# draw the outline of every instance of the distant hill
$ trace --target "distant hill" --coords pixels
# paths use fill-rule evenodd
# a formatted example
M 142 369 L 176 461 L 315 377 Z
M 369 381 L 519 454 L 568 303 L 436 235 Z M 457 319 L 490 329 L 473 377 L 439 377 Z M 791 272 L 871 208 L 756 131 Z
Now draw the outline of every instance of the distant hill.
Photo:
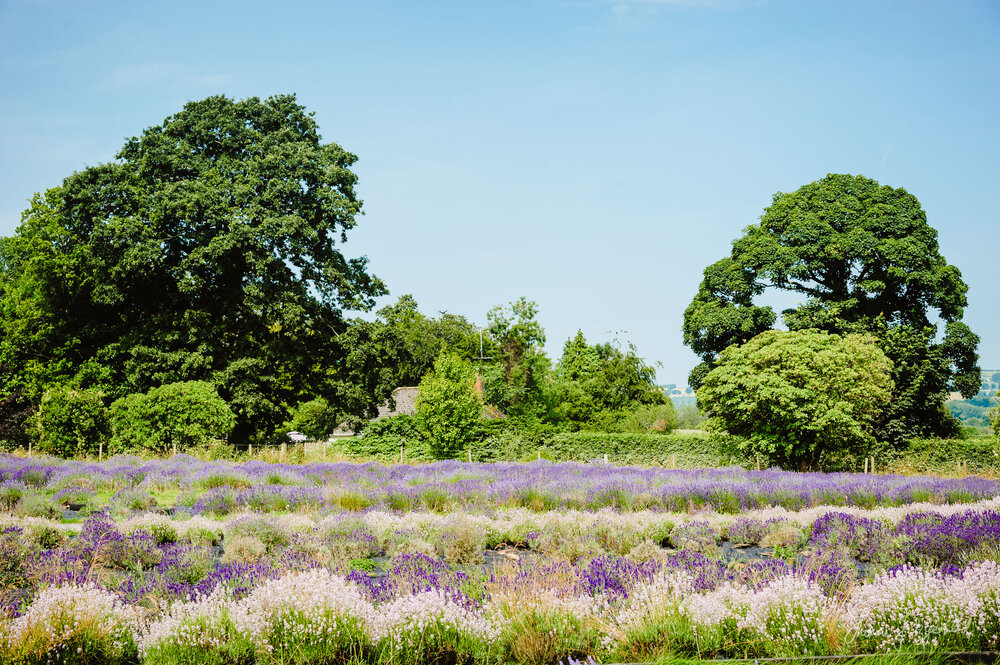
M 950 411 L 963 425 L 971 427 L 990 427 L 989 411 L 996 404 L 994 397 L 1000 390 L 1000 370 L 988 369 L 981 371 L 981 381 L 980 390 L 974 398 L 966 400 L 961 398 L 960 393 L 952 393 L 946 404 Z

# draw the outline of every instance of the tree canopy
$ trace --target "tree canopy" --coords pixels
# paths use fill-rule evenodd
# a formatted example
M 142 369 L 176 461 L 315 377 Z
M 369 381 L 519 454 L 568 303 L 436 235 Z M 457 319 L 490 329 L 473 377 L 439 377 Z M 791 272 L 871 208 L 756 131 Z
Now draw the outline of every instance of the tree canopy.
M 420 383 L 415 403 L 415 414 L 419 428 L 424 432 L 433 455 L 438 458 L 454 458 L 473 438 L 481 418 L 482 405 L 474 389 L 474 372 L 471 364 L 453 352 L 445 350 L 439 355 L 431 372 L 424 376 Z
M 159 386 L 144 394 L 133 394 L 115 401 L 109 409 L 113 434 L 112 451 L 130 451 L 139 450 L 165 453 L 173 447 L 182 451 L 222 438 L 231 430 L 235 423 L 235 417 L 226 403 L 221 399 L 212 385 L 202 381 L 190 381 Z
M 33 200 L 14 236 L 0 243 L 0 395 L 21 395 L 36 403 L 47 385 L 65 382 L 98 388 L 113 399 L 179 381 L 206 380 L 214 385 L 236 414 L 235 442 L 247 440 L 253 432 L 271 432 L 287 418 L 289 407 L 316 392 L 334 401 L 341 397 L 335 384 L 351 371 L 339 365 L 347 356 L 337 340 L 348 328 L 342 311 L 369 309 L 386 287 L 367 272 L 365 258 L 346 258 L 339 249 L 361 210 L 351 166 L 357 158 L 334 143 L 322 143 L 315 120 L 291 95 L 235 101 L 220 95 L 184 105 L 183 110 L 126 142 L 113 162 L 84 169 Z M 369 411 L 381 397 L 374 394 L 350 407 Z
M 634 346 L 629 345 L 628 351 L 624 352 L 610 343 L 589 345 L 582 331 L 578 331 L 575 336 L 565 342 L 561 358 L 555 368 L 553 384 L 551 388 L 554 415 L 556 419 L 564 419 L 581 427 L 614 428 L 614 422 L 638 408 L 652 406 L 664 406 L 669 412 L 669 430 L 676 426 L 676 414 L 669 399 L 655 383 L 655 368 L 646 364 L 644 360 L 636 355 Z
M 539 417 L 544 413 L 544 401 L 543 394 L 550 363 L 544 352 L 545 334 L 543 327 L 536 319 L 538 308 L 536 303 L 523 297 L 504 306 L 496 306 L 487 313 L 488 329 L 495 346 L 497 356 L 495 362 L 486 368 L 485 387 L 487 401 L 509 415 Z
M 744 438 L 745 453 L 763 455 L 768 462 L 803 470 L 816 468 L 833 453 L 857 452 L 873 441 L 874 424 L 890 398 L 892 386 L 890 361 L 870 337 L 854 334 L 843 336 L 815 331 L 788 331 L 768 330 L 741 345 L 733 345 L 722 351 L 715 366 L 705 377 L 697 393 L 699 406 L 711 416 L 713 424 Z
M 880 438 L 897 442 L 910 435 L 950 435 L 956 425 L 942 405 L 951 388 L 970 398 L 979 389 L 978 338 L 961 319 L 968 289 L 957 268 L 949 264 L 939 252 L 937 237 L 917 199 L 902 188 L 887 187 L 862 176 L 831 174 L 792 193 L 777 193 L 757 224 L 750 225 L 733 244 L 731 255 L 706 268 L 699 290 L 684 314 L 684 340 L 704 361 L 690 373 L 689 382 L 697 389 L 724 349 L 744 342 L 773 327 L 777 318 L 772 308 L 754 302 L 769 288 L 803 295 L 804 303 L 781 313 L 784 324 L 791 330 L 816 329 L 838 334 L 857 333 L 871 334 L 893 363 L 894 398 L 880 418 L 876 430 Z M 945 325 L 940 340 L 936 319 Z

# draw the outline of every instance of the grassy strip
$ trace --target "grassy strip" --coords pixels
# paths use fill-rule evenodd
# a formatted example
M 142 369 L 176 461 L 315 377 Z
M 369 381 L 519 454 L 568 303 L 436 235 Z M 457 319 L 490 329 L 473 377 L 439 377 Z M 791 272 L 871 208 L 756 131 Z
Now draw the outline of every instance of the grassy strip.
M 996 663 L 1000 657 L 1000 652 L 925 652 L 818 656 L 739 659 L 712 659 L 711 663 L 803 663 L 858 665 L 908 665 L 916 663 L 923 665 L 945 665 L 981 663 Z M 666 655 L 657 660 L 644 663 L 608 663 L 604 665 L 684 665 L 705 663 L 706 659 L 693 659 L 670 655 Z

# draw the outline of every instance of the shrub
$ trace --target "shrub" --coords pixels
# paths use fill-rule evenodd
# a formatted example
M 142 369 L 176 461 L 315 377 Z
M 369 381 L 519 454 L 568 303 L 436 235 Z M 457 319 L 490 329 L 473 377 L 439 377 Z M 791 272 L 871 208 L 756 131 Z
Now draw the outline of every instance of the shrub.
M 415 404 L 418 425 L 426 437 L 432 454 L 438 459 L 455 458 L 477 436 L 480 425 L 482 405 L 473 388 L 474 379 L 471 365 L 454 353 L 443 351 L 435 362 L 434 369 L 421 380 Z
M 178 539 L 178 535 L 176 530 L 167 520 L 162 521 L 139 523 L 132 526 L 126 533 L 131 534 L 137 532 L 141 532 L 147 535 L 159 546 L 175 543 Z
M 48 519 L 56 519 L 59 515 L 59 511 L 53 500 L 43 494 L 31 493 L 27 493 L 21 500 L 14 509 L 14 513 L 19 516 L 32 517 L 36 517 Z
M 360 435 L 347 439 L 346 446 L 350 454 L 360 457 L 372 457 L 384 460 L 398 460 L 401 448 L 405 451 L 406 460 L 423 459 L 431 459 L 426 444 L 414 418 L 405 414 L 399 414 L 369 423 Z
M 701 553 L 710 556 L 718 556 L 718 550 L 716 545 L 721 535 L 708 522 L 700 521 L 690 521 L 676 527 L 671 533 L 670 537 L 671 543 L 675 548 Z
M 47 550 L 56 548 L 62 545 L 68 540 L 65 532 L 57 527 L 44 524 L 33 524 L 28 526 L 24 534 L 25 540 L 30 544 L 35 545 L 42 549 Z
M 445 561 L 454 564 L 477 564 L 482 563 L 487 537 L 485 533 L 469 520 L 459 520 L 451 523 L 438 537 L 438 546 Z
M 286 426 L 289 431 L 297 431 L 315 440 L 325 439 L 331 435 L 340 423 L 337 412 L 322 398 L 318 398 L 299 404 L 296 408 L 291 419 Z
M 652 560 L 656 561 L 660 560 L 664 557 L 664 553 L 658 544 L 649 539 L 645 539 L 633 547 L 626 556 L 627 559 L 640 563 Z
M 720 354 L 717 365 L 706 375 L 698 393 L 698 405 L 708 412 L 715 428 L 746 438 L 744 451 L 747 455 L 760 454 L 785 467 L 807 470 L 821 466 L 830 455 L 849 450 L 864 450 L 874 443 L 873 429 L 889 402 L 893 387 L 891 362 L 870 337 L 854 334 L 842 336 L 823 332 L 769 330 L 743 344 L 730 346 Z
M 995 436 L 996 446 L 994 449 L 994 457 L 1000 458 L 1000 391 L 998 391 L 993 398 L 995 404 L 990 413 L 991 424 Z
M 623 421 L 623 430 L 627 432 L 662 434 L 669 434 L 678 426 L 678 413 L 672 401 L 668 400 L 665 404 L 640 407 L 628 415 Z
M 256 646 L 259 662 L 295 664 L 320 663 L 362 663 L 364 655 L 371 652 L 371 642 L 364 628 L 374 620 L 372 608 L 355 585 L 327 571 L 313 570 L 289 574 L 279 579 L 266 581 L 241 602 L 234 614 L 237 629 Z
M 182 540 L 187 542 L 194 546 L 208 547 L 216 545 L 220 540 L 220 534 L 206 527 L 197 526 L 187 529 L 184 533 Z
M 0 657 L 6 662 L 40 663 L 51 662 L 55 656 L 61 663 L 131 663 L 136 661 L 136 647 L 133 636 L 137 622 L 134 610 L 121 604 L 114 594 L 91 586 L 52 586 L 41 591 L 27 612 L 12 623 L 6 645 L 0 640 Z
M 742 517 L 734 520 L 726 529 L 726 536 L 732 543 L 758 545 L 768 534 L 786 526 L 793 526 L 788 521 L 781 518 L 773 518 L 766 520 Z M 801 534 L 801 530 L 795 527 L 795 539 Z
M 260 539 L 246 535 L 233 535 L 224 540 L 224 551 L 220 560 L 222 564 L 233 563 L 248 563 L 260 560 L 267 554 L 267 547 Z
M 617 464 L 650 464 L 688 468 L 719 467 L 727 461 L 720 452 L 720 441 L 700 434 L 672 434 L 668 435 L 650 434 L 620 433 L 575 432 L 557 434 L 542 442 L 543 456 L 556 461 L 603 459 L 603 455 L 607 455 L 610 462 Z
M 15 508 L 24 496 L 27 489 L 22 482 L 14 481 L 8 481 L 0 485 L 0 510 L 11 511 Z
M 108 423 L 108 413 L 103 402 L 103 392 L 67 386 L 58 386 L 45 391 L 33 422 L 38 451 L 59 457 L 68 458 L 97 454 L 101 443 L 107 440 L 109 430 Z
M 180 450 L 207 445 L 211 440 L 220 438 L 229 433 L 235 424 L 235 416 L 210 383 L 198 381 L 190 381 L 163 385 L 144 394 L 133 394 L 112 403 L 111 410 L 114 449 L 118 451 L 146 449 L 161 453 L 167 452 L 175 445 Z

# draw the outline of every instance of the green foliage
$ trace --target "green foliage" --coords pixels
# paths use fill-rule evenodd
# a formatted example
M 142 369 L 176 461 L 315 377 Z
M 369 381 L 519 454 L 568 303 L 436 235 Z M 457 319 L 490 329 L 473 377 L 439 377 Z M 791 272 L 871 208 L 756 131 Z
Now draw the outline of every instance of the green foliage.
M 29 438 L 28 426 L 31 417 L 34 412 L 34 407 L 20 392 L 17 392 L 0 397 L 0 451 L 10 451 L 20 447 L 27 447 Z M 0 375 L 4 374 L 0 369 Z
M 475 326 L 463 316 L 445 312 L 437 319 L 425 316 L 417 310 L 417 304 L 414 298 L 408 294 L 400 297 L 396 304 L 384 307 L 378 311 L 379 317 L 394 334 L 401 348 L 398 353 L 397 374 L 397 386 L 415 386 L 424 375 L 432 369 L 434 361 L 443 350 L 447 348 L 464 358 L 469 359 L 479 356 L 481 338 L 485 355 L 497 358 L 497 347 L 489 334 L 480 335 Z
M 721 353 L 716 367 L 706 375 L 698 393 L 699 406 L 711 415 L 714 424 L 734 435 L 745 438 L 744 452 L 748 455 L 760 453 L 775 463 L 805 470 L 818 467 L 832 453 L 869 446 L 875 441 L 872 433 L 877 416 L 889 401 L 892 388 L 890 361 L 869 337 L 853 334 L 842 336 L 816 331 L 766 331 L 740 346 L 732 346 Z
M 608 431 L 638 431 L 642 429 L 643 418 L 654 412 L 644 407 L 659 407 L 658 416 L 645 426 L 652 427 L 656 420 L 663 420 L 660 431 L 669 431 L 676 427 L 676 410 L 655 382 L 655 370 L 635 354 L 635 348 L 631 345 L 626 353 L 608 343 L 589 345 L 580 330 L 574 337 L 565 343 L 562 356 L 555 369 L 553 381 L 549 388 L 551 411 L 550 419 L 555 422 L 564 422 L 576 428 L 597 429 Z
M 725 347 L 745 342 L 773 326 L 776 318 L 771 308 L 754 305 L 754 298 L 769 288 L 791 291 L 804 297 L 803 305 L 783 311 L 783 321 L 790 330 L 819 329 L 838 334 L 855 333 L 872 334 L 893 363 L 894 399 L 876 424 L 877 437 L 902 446 L 908 436 L 955 433 L 955 422 L 941 406 L 951 388 L 971 398 L 978 388 L 977 337 L 961 320 L 968 290 L 958 270 L 946 262 L 939 252 L 936 231 L 929 225 L 918 200 L 904 190 L 883 186 L 862 176 L 831 175 L 789 194 L 777 193 L 758 224 L 752 225 L 734 242 L 731 256 L 706 268 L 699 291 L 684 314 L 684 340 L 703 360 L 688 379 L 697 390 Z M 930 315 L 934 312 L 946 324 L 940 342 Z
M 678 418 L 677 428 L 682 429 L 699 429 L 708 418 L 698 408 L 696 404 L 686 404 L 677 408 Z
M 401 450 L 405 461 L 421 461 L 432 458 L 425 439 L 416 418 L 406 414 L 400 414 L 380 419 L 366 425 L 360 436 L 350 437 L 345 443 L 348 452 L 353 455 L 366 458 L 373 458 L 389 461 L 399 461 Z
M 603 460 L 603 455 L 608 455 L 608 462 L 616 464 L 629 464 L 687 468 L 719 467 L 739 461 L 722 453 L 719 438 L 693 434 L 671 434 L 667 435 L 651 434 L 582 432 L 564 432 L 545 436 L 539 439 L 508 437 L 504 448 L 498 451 L 497 460 L 523 461 L 540 457 L 554 462 Z M 488 438 L 482 445 L 490 443 Z
M 443 351 L 435 362 L 433 371 L 421 380 L 415 406 L 418 425 L 426 438 L 432 454 L 439 459 L 453 458 L 463 451 L 476 435 L 480 424 L 482 405 L 474 390 L 474 376 L 472 366 L 457 355 L 448 351 Z
M 997 473 L 1000 468 L 1000 460 L 996 457 L 997 442 L 995 438 L 990 436 L 974 436 L 964 439 L 956 439 L 918 438 L 910 440 L 904 448 L 875 451 L 866 451 L 875 454 L 877 467 L 888 472 L 911 474 L 937 474 L 948 475 L 963 472 L 974 473 Z M 853 465 L 845 470 L 856 471 L 864 466 L 861 459 L 857 459 Z
M 949 400 L 946 405 L 949 411 L 963 426 L 979 428 L 990 428 L 990 414 L 991 410 L 988 403 L 983 405 L 982 402 L 989 402 L 988 398 L 974 398 L 970 400 Z
M 995 405 L 990 414 L 992 426 L 997 443 L 995 451 L 998 457 L 1000 457 L 1000 391 L 998 391 L 994 398 Z
M 542 327 L 535 319 L 538 311 L 537 304 L 522 297 L 506 306 L 496 306 L 488 312 L 489 332 L 497 347 L 497 362 L 484 370 L 485 400 L 510 416 L 529 415 L 539 415 L 543 401 L 544 384 L 549 370 L 549 361 L 544 352 L 545 335 Z
M 632 412 L 624 419 L 623 430 L 627 432 L 664 434 L 669 434 L 678 426 L 678 413 L 672 402 L 668 399 L 666 403 L 660 405 L 641 407 Z
M 43 394 L 38 412 L 34 417 L 34 428 L 38 451 L 56 456 L 66 458 L 97 454 L 101 443 L 107 440 L 109 432 L 108 412 L 103 402 L 103 393 L 97 390 L 79 388 L 68 385 L 61 385 L 49 389 Z
M 322 398 L 318 398 L 299 404 L 287 426 L 288 431 L 298 431 L 313 439 L 319 440 L 329 437 L 339 425 L 338 413 Z
M 111 415 L 113 434 L 113 448 L 117 451 L 148 450 L 164 454 L 176 445 L 178 451 L 206 445 L 210 440 L 222 438 L 231 431 L 235 423 L 235 416 L 212 385 L 206 382 L 192 381 L 169 384 L 155 388 L 144 394 L 133 394 L 118 400 L 111 405 Z
M 235 101 L 221 95 L 190 103 L 160 124 L 127 141 L 114 162 L 83 169 L 31 202 L 15 235 L 0 244 L 0 395 L 21 393 L 36 404 L 45 385 L 71 380 L 88 361 L 99 366 L 97 386 L 113 398 L 146 391 L 155 386 L 192 380 L 211 381 L 236 414 L 233 441 L 271 437 L 289 417 L 290 406 L 320 394 L 335 408 L 358 414 L 373 409 L 383 398 L 378 391 L 345 389 L 343 381 L 357 379 L 347 361 L 345 310 L 369 309 L 386 288 L 366 271 L 366 259 L 347 259 L 339 249 L 362 207 L 353 190 L 357 178 L 349 169 L 357 158 L 334 143 L 321 143 L 316 121 L 291 95 Z

